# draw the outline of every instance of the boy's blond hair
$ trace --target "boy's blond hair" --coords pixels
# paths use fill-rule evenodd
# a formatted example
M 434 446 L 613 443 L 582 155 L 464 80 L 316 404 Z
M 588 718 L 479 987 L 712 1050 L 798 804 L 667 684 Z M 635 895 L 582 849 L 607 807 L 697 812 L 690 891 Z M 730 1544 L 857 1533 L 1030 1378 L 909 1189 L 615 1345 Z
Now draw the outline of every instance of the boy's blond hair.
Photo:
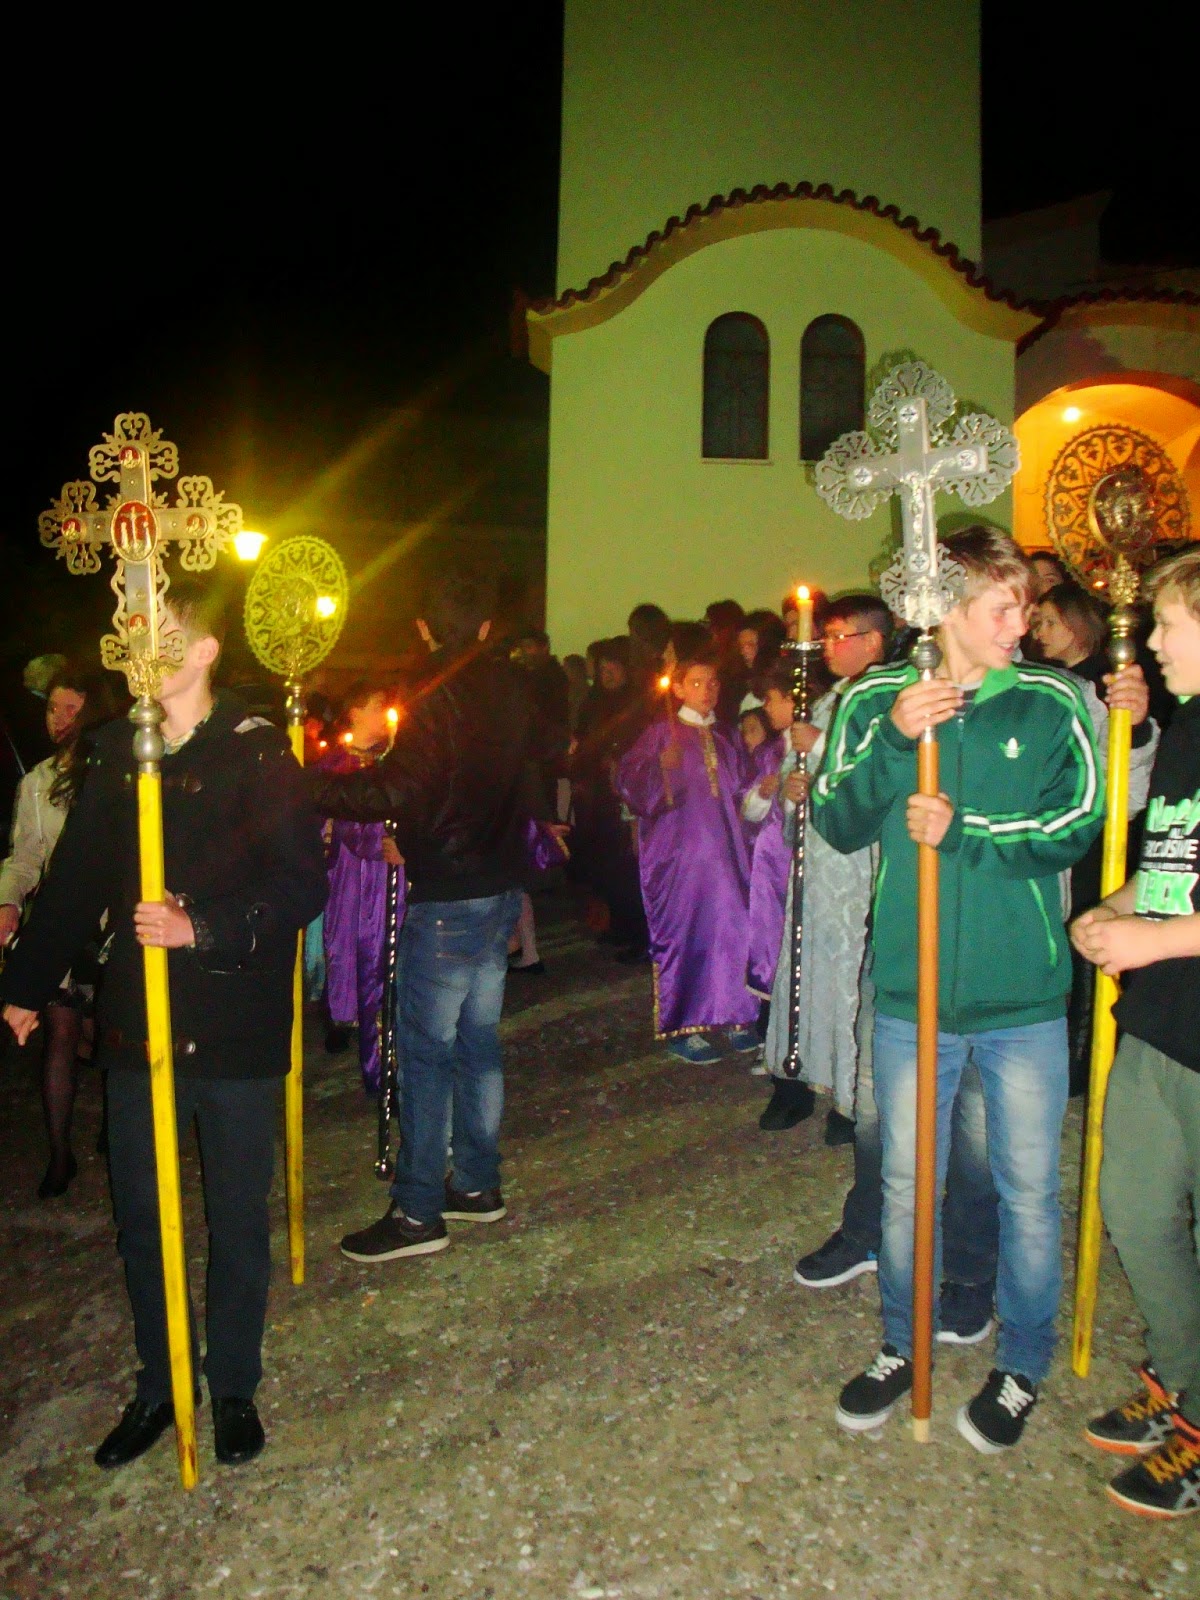
M 940 538 L 940 546 L 964 571 L 967 581 L 962 603 L 971 601 L 987 588 L 995 585 L 1011 587 L 1026 605 L 1032 597 L 1032 571 L 1027 559 L 1012 539 L 998 529 L 977 523 Z
M 1178 599 L 1193 618 L 1200 620 L 1200 545 L 1159 562 L 1143 577 L 1142 596 L 1153 605 L 1157 601 Z

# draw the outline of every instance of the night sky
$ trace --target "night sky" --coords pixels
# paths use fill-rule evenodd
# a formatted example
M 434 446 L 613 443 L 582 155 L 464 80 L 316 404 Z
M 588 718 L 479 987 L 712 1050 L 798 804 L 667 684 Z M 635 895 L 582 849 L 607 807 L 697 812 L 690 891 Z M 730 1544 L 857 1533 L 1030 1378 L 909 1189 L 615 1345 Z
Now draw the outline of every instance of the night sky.
M 268 516 L 392 407 L 412 403 L 462 358 L 502 351 L 512 289 L 553 290 L 562 6 L 535 0 L 483 14 L 475 8 L 393 8 L 386 21 L 359 7 L 318 13 L 288 12 L 286 40 L 267 40 L 209 9 L 197 13 L 188 35 L 147 30 L 129 55 L 105 26 L 71 38 L 69 71 L 63 68 L 60 14 L 42 34 L 31 23 L 21 70 L 45 90 L 36 101 L 8 100 L 7 167 L 10 446 L 0 503 L 5 569 L 6 653 L 57 645 L 45 632 L 65 625 L 64 590 L 106 590 L 100 580 L 69 579 L 36 544 L 36 515 L 65 478 L 86 475 L 86 451 L 123 407 L 145 409 L 181 445 L 185 470 L 206 471 Z M 993 216 L 1108 186 L 1117 191 L 1105 242 L 1118 259 L 1196 259 L 1182 157 L 1182 85 L 1170 93 L 1177 58 L 1149 26 L 1133 40 L 1129 24 L 1078 45 L 1074 17 L 986 1 L 984 49 L 984 211 Z M 495 381 L 468 387 L 463 404 L 544 411 L 545 381 L 530 371 L 505 372 L 494 354 Z M 154 92 L 118 85 L 119 66 L 137 60 Z M 70 601 L 102 617 L 112 604 L 96 593 Z

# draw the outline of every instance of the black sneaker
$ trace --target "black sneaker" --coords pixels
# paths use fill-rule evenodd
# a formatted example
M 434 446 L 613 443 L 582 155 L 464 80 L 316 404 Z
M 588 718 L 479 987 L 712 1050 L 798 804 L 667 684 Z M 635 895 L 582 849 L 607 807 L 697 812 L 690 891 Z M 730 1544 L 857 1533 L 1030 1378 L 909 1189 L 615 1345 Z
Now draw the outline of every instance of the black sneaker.
M 507 1214 L 505 1204 L 498 1188 L 475 1192 L 457 1191 L 448 1181 L 445 1190 L 445 1202 L 442 1212 L 443 1220 L 457 1220 L 481 1223 L 492 1223 L 503 1219 Z
M 993 1369 L 982 1389 L 969 1404 L 960 1409 L 957 1416 L 958 1432 L 981 1453 L 996 1454 L 1015 1445 L 1022 1435 L 1027 1419 L 1038 1399 L 1036 1386 L 1023 1376 Z
M 425 1224 L 408 1217 L 393 1204 L 386 1215 L 365 1229 L 343 1237 L 340 1248 L 343 1254 L 351 1260 L 370 1263 L 438 1252 L 448 1247 L 449 1239 L 444 1220 L 440 1218 L 435 1223 Z
M 799 1259 L 794 1269 L 793 1280 L 804 1286 L 822 1289 L 837 1286 L 864 1274 L 875 1273 L 879 1270 L 875 1252 L 863 1252 L 847 1240 L 839 1228 L 823 1245 L 813 1252 Z
M 850 1432 L 870 1431 L 882 1426 L 899 1400 L 911 1390 L 913 1378 L 912 1364 L 908 1359 L 900 1356 L 893 1346 L 885 1344 L 869 1367 L 845 1386 L 841 1392 L 835 1415 L 839 1425 Z
M 936 1337 L 938 1343 L 968 1346 L 982 1342 L 993 1330 L 995 1324 L 992 1312 L 994 1287 L 993 1283 L 978 1285 L 944 1282 L 941 1289 L 939 1316 L 939 1330 Z
M 759 1118 L 759 1128 L 765 1131 L 785 1131 L 797 1125 L 811 1116 L 815 1108 L 816 1098 L 814 1090 L 807 1084 L 797 1079 L 776 1078 L 771 1099 Z
M 1143 1456 L 1156 1450 L 1174 1435 L 1174 1419 L 1178 1414 L 1177 1397 L 1165 1390 L 1149 1362 L 1138 1368 L 1144 1387 L 1122 1406 L 1117 1407 L 1090 1421 L 1083 1433 L 1088 1442 L 1105 1451 L 1123 1456 Z
M 1118 1505 L 1137 1514 L 1158 1519 L 1177 1519 L 1200 1511 L 1200 1430 L 1179 1415 L 1169 1438 L 1154 1451 L 1118 1475 L 1108 1487 L 1107 1493 Z

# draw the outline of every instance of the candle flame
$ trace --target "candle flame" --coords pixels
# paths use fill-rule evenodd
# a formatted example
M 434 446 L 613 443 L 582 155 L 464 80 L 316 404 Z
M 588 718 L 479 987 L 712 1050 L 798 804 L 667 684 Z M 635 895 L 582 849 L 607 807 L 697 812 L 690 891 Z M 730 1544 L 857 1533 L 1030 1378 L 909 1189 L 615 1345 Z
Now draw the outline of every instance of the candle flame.
M 670 675 L 665 673 L 658 678 L 658 687 L 665 692 L 670 688 L 671 680 Z
M 811 597 L 810 589 L 805 585 L 798 585 L 796 591 L 797 599 L 802 602 L 809 600 Z
M 394 728 L 397 726 L 399 718 L 399 710 L 395 707 L 388 707 L 386 713 L 386 719 L 390 727 Z

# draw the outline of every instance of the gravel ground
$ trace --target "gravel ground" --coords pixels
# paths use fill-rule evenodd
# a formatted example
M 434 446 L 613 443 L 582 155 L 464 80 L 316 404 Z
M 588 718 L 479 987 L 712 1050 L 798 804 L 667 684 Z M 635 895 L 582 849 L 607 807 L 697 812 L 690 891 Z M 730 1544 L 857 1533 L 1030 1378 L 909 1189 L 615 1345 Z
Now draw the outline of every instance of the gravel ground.
M 118 1474 L 100 1474 L 90 1455 L 132 1392 L 133 1349 L 101 1158 L 89 1154 L 67 1198 L 42 1204 L 33 1195 L 44 1161 L 33 1051 L 9 1049 L 0 1083 L 4 1250 L 0 1263 L 0 1600 L 29 1596 L 415 1596 L 473 1600 L 808 1596 L 1193 1597 L 1200 1593 L 1200 1527 L 1151 1524 L 1118 1511 L 1101 1492 L 1113 1465 L 1081 1440 L 1084 1419 L 1126 1394 L 1140 1351 L 1138 1318 L 1112 1253 L 1105 1254 L 1092 1376 L 1080 1383 L 1059 1360 L 1020 1450 L 995 1460 L 977 1455 L 954 1431 L 954 1412 L 987 1375 L 990 1346 L 940 1354 L 931 1444 L 917 1446 L 899 1415 L 878 1438 L 848 1438 L 832 1421 L 837 1387 L 872 1356 L 879 1340 L 874 1279 L 815 1294 L 791 1283 L 792 1262 L 837 1224 L 851 1154 L 821 1145 L 821 1115 L 789 1133 L 762 1135 L 755 1124 L 766 1091 L 741 1059 L 696 1069 L 667 1058 L 650 1037 L 648 970 L 618 968 L 592 944 L 564 897 L 539 902 L 549 976 L 512 980 L 505 1023 L 509 1092 L 505 1141 L 508 1220 L 494 1227 L 452 1225 L 452 1249 L 422 1261 L 361 1268 L 339 1257 L 339 1234 L 380 1214 L 387 1197 L 372 1173 L 373 1121 L 350 1056 L 327 1057 L 312 1026 L 308 1059 L 308 1282 L 288 1282 L 281 1184 L 277 1184 L 276 1272 L 259 1401 L 270 1442 L 259 1460 L 235 1470 L 214 1462 L 207 1406 L 200 1413 L 200 1486 L 182 1493 L 169 1440 Z M 185 1150 L 185 1182 L 193 1288 L 202 1293 L 202 1234 L 193 1150 Z M 1080 1119 L 1073 1104 L 1062 1172 L 1072 1238 Z M 80 1099 L 78 1151 L 95 1148 L 99 1085 L 89 1076 Z

